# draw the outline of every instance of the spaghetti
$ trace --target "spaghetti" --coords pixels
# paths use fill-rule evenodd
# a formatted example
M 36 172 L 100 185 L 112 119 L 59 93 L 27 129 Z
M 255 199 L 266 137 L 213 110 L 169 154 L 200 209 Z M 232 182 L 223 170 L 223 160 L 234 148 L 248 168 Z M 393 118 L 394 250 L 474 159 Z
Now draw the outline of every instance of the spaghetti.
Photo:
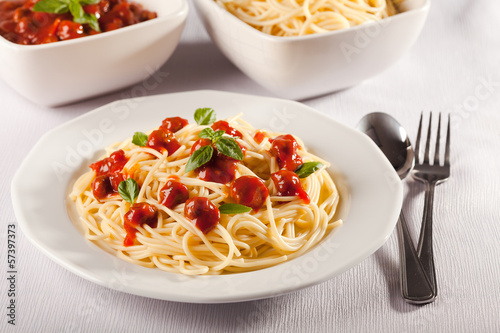
M 336 187 L 326 170 L 329 164 L 307 151 L 298 137 L 268 131 L 256 130 L 238 115 L 224 121 L 213 122 L 209 125 L 189 124 L 182 118 L 166 118 L 160 128 L 147 134 L 138 132 L 131 138 L 108 147 L 106 156 L 90 166 L 91 170 L 81 176 L 74 184 L 70 197 L 75 205 L 87 239 L 95 242 L 120 258 L 138 265 L 191 275 L 243 272 L 272 266 L 299 256 L 319 242 L 329 231 L 343 222 L 333 220 L 339 197 Z M 163 136 L 164 141 L 158 140 L 158 132 Z M 211 155 L 203 159 L 204 154 L 210 151 Z
M 397 13 L 394 5 L 391 0 L 214 0 L 221 6 L 241 20 L 264 33 L 277 36 L 301 36 L 311 34 L 322 33 L 347 28 L 369 22 L 377 21 Z

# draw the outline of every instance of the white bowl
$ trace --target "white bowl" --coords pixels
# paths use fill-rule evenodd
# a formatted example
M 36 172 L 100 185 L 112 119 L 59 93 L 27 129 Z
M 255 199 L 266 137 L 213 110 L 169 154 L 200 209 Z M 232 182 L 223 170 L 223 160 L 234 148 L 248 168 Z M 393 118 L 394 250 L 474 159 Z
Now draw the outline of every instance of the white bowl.
M 237 18 L 211 0 L 194 0 L 196 9 L 208 33 L 214 42 L 231 62 L 247 75 L 258 83 L 279 96 L 292 99 L 302 99 L 317 96 L 350 87 L 381 72 L 396 62 L 412 45 L 418 37 L 426 19 L 430 5 L 430 0 L 405 0 L 400 6 L 401 13 L 379 21 L 347 29 L 320 34 L 295 37 L 280 37 L 268 35 L 253 28 Z
M 21 95 L 38 104 L 49 106 L 56 106 L 74 102 L 124 88 L 144 80 L 152 74 L 171 56 L 179 41 L 188 13 L 187 0 L 138 0 L 137 2 L 143 5 L 145 9 L 157 12 L 158 17 L 152 20 L 104 33 L 72 40 L 39 45 L 19 45 L 11 42 L 0 36 L 0 52 L 2 61 L 0 63 L 0 77 Z

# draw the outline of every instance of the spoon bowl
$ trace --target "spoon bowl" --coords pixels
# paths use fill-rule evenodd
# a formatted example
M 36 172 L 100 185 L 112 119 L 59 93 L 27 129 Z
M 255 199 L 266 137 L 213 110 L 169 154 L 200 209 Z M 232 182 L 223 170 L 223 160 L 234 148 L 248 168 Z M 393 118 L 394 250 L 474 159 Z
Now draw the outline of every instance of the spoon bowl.
M 363 117 L 357 125 L 358 130 L 368 135 L 377 145 L 388 159 L 402 180 L 411 172 L 415 162 L 414 153 L 406 131 L 393 117 L 385 113 L 379 112 L 374 112 Z

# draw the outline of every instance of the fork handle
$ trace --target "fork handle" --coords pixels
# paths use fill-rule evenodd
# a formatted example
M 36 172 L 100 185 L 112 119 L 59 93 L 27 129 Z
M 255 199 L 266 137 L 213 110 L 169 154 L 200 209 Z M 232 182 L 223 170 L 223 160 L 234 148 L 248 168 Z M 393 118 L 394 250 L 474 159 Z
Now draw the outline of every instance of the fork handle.
M 425 193 L 424 210 L 419 239 L 417 250 L 418 256 L 429 279 L 434 295 L 437 296 L 437 285 L 434 261 L 433 248 L 433 210 L 434 190 L 437 183 L 433 181 L 425 182 Z
M 400 244 L 400 264 L 401 286 L 402 297 L 404 298 L 406 302 L 413 304 L 425 304 L 433 302 L 435 298 L 430 283 L 418 257 L 411 238 L 405 218 L 401 211 L 397 225 Z

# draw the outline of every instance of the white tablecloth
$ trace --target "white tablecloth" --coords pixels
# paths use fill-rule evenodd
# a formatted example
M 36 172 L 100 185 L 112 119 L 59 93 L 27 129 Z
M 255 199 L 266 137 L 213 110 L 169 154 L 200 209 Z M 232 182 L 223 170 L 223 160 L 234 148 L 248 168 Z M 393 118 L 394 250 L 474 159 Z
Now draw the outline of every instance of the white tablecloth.
M 0 218 L 0 332 L 21 332 L 267 332 L 500 332 L 500 221 L 499 216 L 500 168 L 500 2 L 488 0 L 434 1 L 424 31 L 411 51 L 389 70 L 353 88 L 302 102 L 348 125 L 354 126 L 365 113 L 378 110 L 393 114 L 406 128 L 414 141 L 420 112 L 429 110 L 452 112 L 452 177 L 437 188 L 435 198 L 435 255 L 440 297 L 431 305 L 417 306 L 406 304 L 399 294 L 398 243 L 395 231 L 384 246 L 357 266 L 339 276 L 319 285 L 271 299 L 231 304 L 210 305 L 176 303 L 139 297 L 105 288 L 78 277 L 57 265 L 39 251 L 17 229 L 16 240 L 17 278 L 15 285 L 15 326 L 8 324 L 9 288 L 7 260 L 7 225 L 16 223 L 10 196 L 10 183 L 15 172 L 24 157 L 45 132 L 88 111 L 112 101 L 132 96 L 133 87 L 113 94 L 58 108 L 40 107 L 22 98 L 4 83 L 0 82 L 1 119 L 0 126 L 1 149 Z M 273 96 L 233 66 L 209 40 L 192 6 L 181 42 L 171 59 L 161 69 L 164 74 L 161 84 L 151 94 L 204 89 L 212 89 Z M 408 179 L 405 188 L 404 210 L 416 239 L 423 208 L 423 185 Z

